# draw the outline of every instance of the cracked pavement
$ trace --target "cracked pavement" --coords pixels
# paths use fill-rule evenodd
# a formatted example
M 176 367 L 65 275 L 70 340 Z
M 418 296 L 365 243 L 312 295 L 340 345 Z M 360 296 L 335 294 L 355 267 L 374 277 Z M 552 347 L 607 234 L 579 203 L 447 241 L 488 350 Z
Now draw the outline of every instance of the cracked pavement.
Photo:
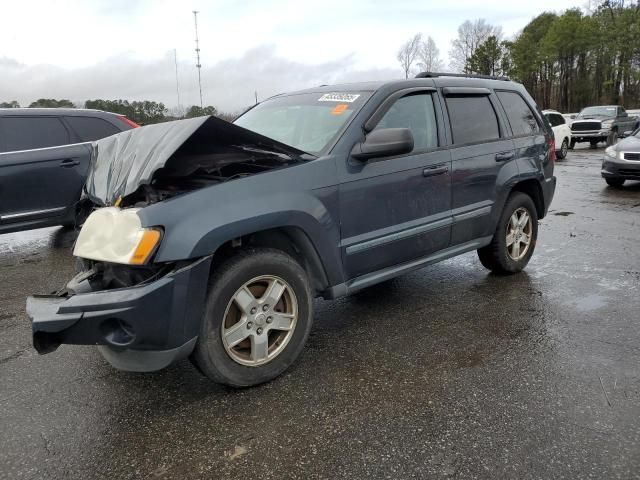
M 538 245 L 528 269 L 519 275 L 501 278 L 487 273 L 472 252 L 334 302 L 316 301 L 315 324 L 307 346 L 297 363 L 275 382 L 248 390 L 231 390 L 208 382 L 186 360 L 156 374 L 123 373 L 110 368 L 93 347 L 63 346 L 51 355 L 39 356 L 31 347 L 30 327 L 24 313 L 25 297 L 32 293 L 47 293 L 61 287 L 73 275 L 72 232 L 54 228 L 0 236 L 0 292 L 0 479 L 70 478 L 179 479 L 216 478 L 640 478 L 640 207 L 640 183 L 628 182 L 622 190 L 607 188 L 599 173 L 602 149 L 571 151 L 567 159 L 557 163 L 558 189 L 548 217 L 541 221 Z

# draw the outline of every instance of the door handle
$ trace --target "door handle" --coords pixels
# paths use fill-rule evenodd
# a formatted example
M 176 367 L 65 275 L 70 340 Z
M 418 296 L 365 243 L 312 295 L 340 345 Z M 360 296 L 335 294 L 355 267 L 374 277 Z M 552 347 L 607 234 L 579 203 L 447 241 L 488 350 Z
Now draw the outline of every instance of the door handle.
M 79 160 L 71 159 L 64 159 L 60 164 L 60 166 L 64 168 L 68 168 L 79 165 L 80 163 L 80 161 Z
M 429 167 L 424 169 L 423 172 L 423 176 L 426 177 L 435 176 L 439 175 L 444 174 L 449 171 L 448 166 L 432 166 L 434 167 Z
M 498 153 L 495 155 L 495 159 L 497 162 L 506 161 L 511 159 L 514 157 L 514 153 L 512 152 L 500 152 L 502 153 Z

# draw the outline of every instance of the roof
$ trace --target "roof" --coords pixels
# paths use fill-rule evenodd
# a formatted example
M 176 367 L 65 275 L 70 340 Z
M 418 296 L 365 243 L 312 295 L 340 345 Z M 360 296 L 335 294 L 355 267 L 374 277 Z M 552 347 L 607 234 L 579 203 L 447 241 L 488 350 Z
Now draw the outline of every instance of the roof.
M 19 116 L 23 115 L 34 116 L 60 115 L 71 116 L 86 116 L 88 113 L 94 116 L 115 115 L 121 115 L 116 113 L 106 112 L 101 110 L 77 108 L 0 108 L 0 115 L 4 115 L 9 114 L 13 116 Z
M 513 81 L 501 79 L 448 76 L 444 74 L 439 74 L 442 76 L 423 78 L 397 79 L 385 81 L 377 81 L 359 82 L 329 85 L 322 85 L 302 90 L 283 93 L 273 96 L 275 97 L 311 93 L 345 92 L 358 91 L 363 91 L 374 92 L 383 88 L 395 89 L 400 88 L 423 87 L 464 86 L 469 87 L 483 87 L 488 88 L 503 89 L 508 86 L 518 86 L 518 89 L 522 88 L 520 84 Z

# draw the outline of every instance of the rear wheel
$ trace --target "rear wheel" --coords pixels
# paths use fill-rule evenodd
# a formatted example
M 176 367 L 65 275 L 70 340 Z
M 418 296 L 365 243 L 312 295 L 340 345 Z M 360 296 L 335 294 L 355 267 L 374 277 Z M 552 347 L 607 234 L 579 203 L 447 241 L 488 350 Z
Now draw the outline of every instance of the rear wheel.
M 615 178 L 606 178 L 605 180 L 608 185 L 612 187 L 616 187 L 617 188 L 622 187 L 625 182 L 625 179 Z
M 590 140 L 590 148 L 594 149 L 597 148 L 599 141 L 600 140 L 596 139 L 594 140 Z
M 312 324 L 312 297 L 306 273 L 295 260 L 280 250 L 270 249 L 252 249 L 241 252 L 218 266 L 211 278 L 201 331 L 191 360 L 202 373 L 216 382 L 236 387 L 253 386 L 273 379 L 285 371 L 295 360 L 303 349 Z
M 533 253 L 537 239 L 538 227 L 538 219 L 536 209 L 531 197 L 521 192 L 514 192 L 507 201 L 497 225 L 493 238 L 490 244 L 478 250 L 478 255 L 481 262 L 487 269 L 499 274 L 507 274 L 516 273 L 525 268 Z
M 562 142 L 560 150 L 557 153 L 557 157 L 558 159 L 562 159 L 566 158 L 568 151 L 568 142 L 566 138 Z

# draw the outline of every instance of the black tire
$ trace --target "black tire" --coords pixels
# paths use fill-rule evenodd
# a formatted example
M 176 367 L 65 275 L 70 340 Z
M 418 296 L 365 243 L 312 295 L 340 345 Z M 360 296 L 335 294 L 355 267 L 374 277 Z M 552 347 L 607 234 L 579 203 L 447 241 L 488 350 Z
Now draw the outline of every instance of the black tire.
M 615 145 L 617 141 L 618 137 L 618 133 L 617 130 L 613 129 L 607 138 L 606 141 L 607 146 Z
M 572 138 L 569 144 L 569 149 L 572 150 L 573 150 L 576 144 L 577 143 L 575 139 Z
M 619 188 L 622 187 L 625 182 L 625 179 L 615 178 L 605 178 L 606 183 L 610 186 L 615 188 Z
M 199 338 L 190 359 L 203 374 L 215 382 L 235 387 L 247 387 L 257 385 L 271 380 L 283 373 L 296 359 L 303 349 L 312 325 L 312 296 L 306 272 L 294 259 L 280 250 L 265 248 L 246 249 L 215 267 L 210 279 L 204 315 Z M 222 325 L 228 305 L 234 295 L 247 281 L 265 275 L 276 276 L 287 282 L 295 294 L 298 308 L 298 316 L 290 338 L 279 354 L 264 364 L 256 366 L 242 365 L 232 358 L 225 348 L 222 336 Z
M 590 148 L 593 149 L 597 148 L 597 146 L 600 140 L 590 140 Z
M 520 192 L 515 192 L 511 194 L 506 203 L 495 230 L 491 243 L 485 247 L 478 249 L 478 256 L 483 266 L 497 274 L 511 274 L 519 272 L 525 268 L 531 257 L 534 251 L 537 239 L 538 229 L 538 215 L 533 200 L 527 194 Z M 531 222 L 531 228 L 530 243 L 525 255 L 518 260 L 514 260 L 509 254 L 507 246 L 507 229 L 511 217 L 515 212 L 523 207 L 530 216 Z
M 562 142 L 560 150 L 558 151 L 556 155 L 558 159 L 562 160 L 562 159 L 566 158 L 568 151 L 568 142 L 566 138 Z

